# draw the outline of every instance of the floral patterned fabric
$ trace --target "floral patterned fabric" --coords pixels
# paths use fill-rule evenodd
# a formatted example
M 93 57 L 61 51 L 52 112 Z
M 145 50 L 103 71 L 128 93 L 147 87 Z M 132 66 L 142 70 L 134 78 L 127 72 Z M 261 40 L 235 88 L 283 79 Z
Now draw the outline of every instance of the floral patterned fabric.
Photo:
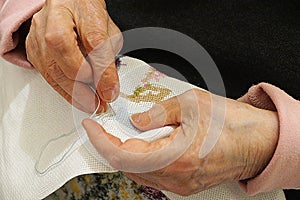
M 75 178 L 71 180 L 58 190 L 46 198 L 45 200 L 99 200 L 97 199 L 106 200 L 168 200 L 168 198 L 161 192 L 152 188 L 140 185 L 128 179 L 123 173 L 119 172 L 117 173 L 95 174 L 87 175 L 83 175 Z

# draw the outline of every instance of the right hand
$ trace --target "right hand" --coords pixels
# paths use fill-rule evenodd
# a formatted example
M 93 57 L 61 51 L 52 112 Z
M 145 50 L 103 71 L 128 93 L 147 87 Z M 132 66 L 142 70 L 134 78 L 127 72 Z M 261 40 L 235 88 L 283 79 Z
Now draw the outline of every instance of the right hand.
M 110 102 L 116 99 L 119 94 L 119 81 L 114 60 L 115 56 L 122 47 L 123 39 L 119 29 L 114 23 L 107 12 L 104 0 L 47 0 L 42 9 L 33 16 L 29 33 L 26 39 L 26 48 L 27 58 L 53 88 L 70 103 L 81 110 L 89 113 L 94 112 L 98 104 L 98 100 L 89 86 L 90 84 L 95 88 L 101 99 L 101 104 L 98 113 L 106 109 L 106 102 Z
M 90 119 L 83 120 L 83 125 L 86 130 L 91 142 L 97 150 L 110 164 L 115 169 L 126 172 L 127 176 L 138 183 L 159 189 L 166 190 L 182 195 L 190 195 L 229 181 L 238 180 L 246 180 L 254 177 L 260 173 L 270 161 L 276 148 L 278 139 L 278 118 L 277 113 L 266 110 L 259 109 L 244 103 L 211 94 L 197 89 L 193 89 L 173 98 L 157 103 L 148 111 L 130 116 L 135 127 L 143 131 L 147 131 L 167 125 L 176 125 L 177 127 L 171 135 L 152 142 L 148 142 L 140 139 L 132 138 L 127 140 L 123 143 L 120 139 L 110 134 L 98 123 Z M 203 155 L 202 151 L 206 152 L 204 141 L 211 143 L 211 138 L 208 134 L 212 134 L 221 131 L 220 137 L 212 150 Z

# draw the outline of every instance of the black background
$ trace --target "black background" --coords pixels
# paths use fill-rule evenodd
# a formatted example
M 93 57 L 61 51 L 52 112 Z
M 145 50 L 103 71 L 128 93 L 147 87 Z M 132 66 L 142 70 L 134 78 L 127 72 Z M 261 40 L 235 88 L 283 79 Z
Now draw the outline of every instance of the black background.
M 250 86 L 263 81 L 271 83 L 283 89 L 294 97 L 298 99 L 300 94 L 299 84 L 300 80 L 300 2 L 294 1 L 281 1 L 277 0 L 267 1 L 230 1 L 174 0 L 109 0 L 107 4 L 109 12 L 112 18 L 122 31 L 134 28 L 151 26 L 168 28 L 179 31 L 191 37 L 200 43 L 210 54 L 220 70 L 225 83 L 227 93 L 229 97 L 235 98 L 245 93 Z M 159 60 L 160 52 L 148 50 L 146 54 L 145 51 L 133 52 L 131 55 L 147 61 L 156 60 L 162 63 L 165 62 L 171 66 L 178 67 L 184 69 L 189 68 L 186 66 L 179 66 L 178 61 L 172 63 L 173 57 L 170 59 L 164 53 Z M 190 77 L 194 82 L 192 83 L 198 84 L 196 80 Z

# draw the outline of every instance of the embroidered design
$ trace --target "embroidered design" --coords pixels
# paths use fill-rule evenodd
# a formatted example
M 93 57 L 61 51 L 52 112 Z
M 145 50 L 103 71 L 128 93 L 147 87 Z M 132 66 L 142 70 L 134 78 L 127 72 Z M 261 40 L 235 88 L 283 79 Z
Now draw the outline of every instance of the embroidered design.
M 152 102 L 156 103 L 161 101 L 167 96 L 171 93 L 171 90 L 167 89 L 169 88 L 165 88 L 158 86 L 156 86 L 150 83 L 144 86 L 138 86 L 131 95 L 122 94 L 120 95 L 132 101 L 137 103 L 142 102 Z
M 141 80 L 142 84 L 142 86 L 143 86 L 147 85 L 153 78 L 157 83 L 160 79 L 161 78 L 165 77 L 165 75 L 154 68 L 153 67 L 149 67 L 149 72 L 147 73 L 145 78 Z
M 156 70 L 155 68 L 151 67 L 149 71 L 146 75 L 141 81 L 141 85 L 137 86 L 133 92 L 134 93 L 129 95 L 127 94 L 121 93 L 121 96 L 126 98 L 132 101 L 137 103 L 142 102 L 152 102 L 156 103 L 162 101 L 166 96 L 170 95 L 172 91 L 169 89 L 149 82 L 152 80 L 156 81 L 157 83 L 160 79 L 161 78 L 166 76 L 162 73 Z

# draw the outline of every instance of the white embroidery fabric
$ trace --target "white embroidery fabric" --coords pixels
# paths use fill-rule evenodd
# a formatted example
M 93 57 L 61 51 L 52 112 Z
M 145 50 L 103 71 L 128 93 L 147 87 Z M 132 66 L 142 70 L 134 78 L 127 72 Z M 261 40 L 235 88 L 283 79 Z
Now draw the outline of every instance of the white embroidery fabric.
M 1 60 L 0 65 L 0 80 L 1 86 L 0 95 L 0 168 L 0 199 L 41 199 L 52 193 L 73 177 L 83 174 L 94 173 L 115 172 L 102 157 L 98 155 L 89 142 L 83 130 L 79 134 L 75 131 L 83 117 L 88 117 L 87 115 L 75 110 L 59 95 L 50 87 L 36 71 L 23 69 Z M 167 127 L 142 134 L 131 125 L 128 118 L 132 113 L 144 111 L 151 107 L 154 102 L 137 102 L 131 101 L 125 96 L 132 93 L 151 68 L 145 62 L 129 57 L 123 57 L 119 71 L 121 87 L 121 91 L 124 95 L 120 97 L 115 102 L 110 104 L 111 112 L 96 119 L 101 124 L 111 133 L 123 140 L 133 137 L 139 137 L 151 141 L 169 134 L 173 127 Z M 171 199 L 267 199 L 285 199 L 283 192 L 279 190 L 250 197 L 240 190 L 236 183 L 228 183 L 189 197 L 182 197 L 169 192 L 163 192 Z M 194 86 L 166 76 L 158 79 L 155 75 L 148 83 L 161 87 L 169 88 L 172 92 L 163 98 L 164 99 L 180 94 Z

